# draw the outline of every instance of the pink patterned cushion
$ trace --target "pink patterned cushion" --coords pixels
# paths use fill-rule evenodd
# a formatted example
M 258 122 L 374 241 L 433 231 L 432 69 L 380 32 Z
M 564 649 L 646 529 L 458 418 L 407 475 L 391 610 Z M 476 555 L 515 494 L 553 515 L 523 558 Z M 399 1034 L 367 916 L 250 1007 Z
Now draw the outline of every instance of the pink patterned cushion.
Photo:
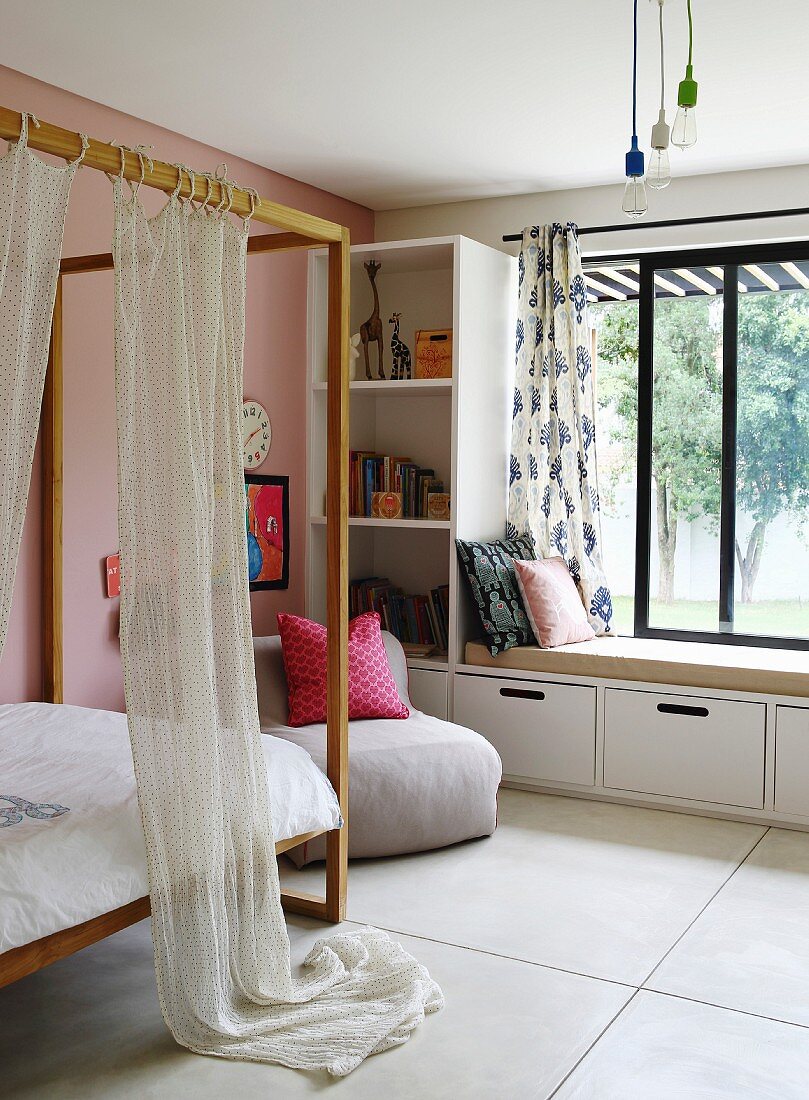
M 380 616 L 375 612 L 367 612 L 350 621 L 348 633 L 349 687 L 349 720 L 377 718 L 407 719 L 410 711 L 401 701 L 389 664 L 380 629 Z M 289 726 L 298 727 L 326 721 L 326 673 L 327 631 L 322 625 L 295 615 L 278 613 L 278 622 L 288 686 Z
M 535 561 L 513 560 L 518 584 L 532 629 L 542 648 L 551 648 L 566 644 L 590 640 L 596 636 L 588 620 L 586 611 L 576 586 L 562 557 L 554 557 Z

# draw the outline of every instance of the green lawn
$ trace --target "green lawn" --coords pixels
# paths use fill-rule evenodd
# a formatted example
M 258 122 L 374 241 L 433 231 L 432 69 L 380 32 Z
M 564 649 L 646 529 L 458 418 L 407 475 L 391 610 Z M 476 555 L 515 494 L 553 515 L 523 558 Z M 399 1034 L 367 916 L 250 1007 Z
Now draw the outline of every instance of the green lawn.
M 798 601 L 762 601 L 745 605 L 737 604 L 735 612 L 735 627 L 738 632 L 743 633 L 788 637 L 809 637 L 809 601 L 802 603 Z M 649 622 L 652 627 L 715 631 L 718 627 L 717 603 L 709 601 L 696 601 L 678 600 L 668 606 L 656 601 L 651 601 Z M 621 634 L 632 634 L 634 599 L 629 596 L 615 596 L 613 600 L 617 632 Z

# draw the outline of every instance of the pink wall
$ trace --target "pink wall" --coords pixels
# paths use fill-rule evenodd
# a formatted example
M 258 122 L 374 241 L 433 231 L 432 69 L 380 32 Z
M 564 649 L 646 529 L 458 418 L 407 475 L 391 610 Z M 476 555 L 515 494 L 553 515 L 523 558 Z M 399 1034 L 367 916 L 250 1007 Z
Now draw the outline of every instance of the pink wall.
M 112 321 L 112 272 L 68 276 L 64 289 L 65 463 L 64 565 L 65 569 L 65 702 L 123 710 L 123 691 L 117 641 L 117 600 L 104 599 L 102 559 L 117 550 L 115 422 Z M 258 634 L 275 632 L 275 612 L 281 609 L 302 613 L 304 604 L 306 345 L 306 257 L 302 254 L 254 256 L 248 262 L 247 334 L 245 352 L 245 395 L 263 401 L 274 426 L 271 453 L 260 472 L 290 475 L 291 519 L 291 566 L 289 591 L 253 594 L 254 631 Z M 153 144 L 155 157 L 210 170 L 226 159 L 230 177 L 275 200 L 348 225 L 355 243 L 373 240 L 373 213 L 365 208 L 148 123 L 74 95 L 0 66 L 0 103 L 9 108 L 28 111 L 61 126 L 130 145 Z M 36 460 L 8 636 L 0 670 L 0 702 L 41 698 L 40 467 Z M 112 228 L 111 186 L 101 172 L 82 170 L 74 181 L 68 213 L 63 256 L 109 252 Z M 166 201 L 162 193 L 141 191 L 150 214 Z

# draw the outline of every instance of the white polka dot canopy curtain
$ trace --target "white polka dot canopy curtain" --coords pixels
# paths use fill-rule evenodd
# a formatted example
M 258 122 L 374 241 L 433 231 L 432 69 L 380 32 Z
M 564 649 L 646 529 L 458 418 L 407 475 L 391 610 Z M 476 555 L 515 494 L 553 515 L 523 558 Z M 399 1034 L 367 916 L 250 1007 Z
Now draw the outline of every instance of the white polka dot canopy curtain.
M 612 634 L 612 599 L 602 566 L 600 510 L 596 450 L 594 379 L 586 291 L 575 224 L 526 227 L 519 257 L 518 315 L 516 337 L 516 364 L 509 485 L 508 528 L 510 537 L 530 532 L 539 557 L 562 556 L 579 588 L 592 626 L 597 635 Z
M 23 113 L 20 138 L 0 160 L 0 657 L 5 643 L 40 416 L 65 219 L 70 190 L 80 158 L 64 167 L 48 164 L 27 147 L 29 117 Z
M 128 718 L 147 852 L 158 990 L 165 1020 L 178 1042 L 197 1052 L 346 1074 L 367 1056 L 405 1041 L 426 1012 L 440 1007 L 442 995 L 423 967 L 382 932 L 370 929 L 318 941 L 306 960 L 305 977 L 293 978 L 280 892 L 257 706 L 248 587 L 244 480 L 240 439 L 247 229 L 173 197 L 155 218 L 147 219 L 135 194 L 131 198 L 115 180 L 116 369 L 119 461 L 119 523 L 122 583 L 120 631 Z

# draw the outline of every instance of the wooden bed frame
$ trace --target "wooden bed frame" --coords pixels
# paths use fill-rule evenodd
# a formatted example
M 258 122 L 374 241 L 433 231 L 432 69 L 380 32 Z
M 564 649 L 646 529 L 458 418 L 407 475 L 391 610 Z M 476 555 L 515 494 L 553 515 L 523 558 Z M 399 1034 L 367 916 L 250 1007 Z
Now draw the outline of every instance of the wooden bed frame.
M 279 231 L 248 238 L 248 254 L 328 247 L 327 504 L 327 774 L 339 801 L 344 827 L 327 833 L 325 898 L 289 890 L 281 894 L 285 910 L 335 923 L 345 918 L 348 841 L 348 661 L 347 653 L 348 585 L 348 380 L 350 244 L 348 228 L 259 197 L 252 218 Z M 45 702 L 63 703 L 63 579 L 62 556 L 63 472 L 62 282 L 66 276 L 113 269 L 111 253 L 62 259 L 57 287 L 41 422 L 43 487 L 43 650 Z M 150 915 L 148 896 L 83 923 L 0 954 L 0 988 Z M 178 183 L 178 168 L 156 160 L 146 170 L 136 154 L 91 138 L 82 165 L 119 175 L 123 154 L 125 178 L 171 194 Z M 81 138 L 75 133 L 44 122 L 29 133 L 28 146 L 72 161 L 81 153 Z M 220 184 L 197 175 L 193 192 L 190 178 L 185 174 L 179 195 L 215 207 L 224 201 Z M 20 137 L 22 115 L 0 106 L 0 138 L 14 142 Z M 251 195 L 236 187 L 230 210 L 243 218 L 252 211 Z M 278 854 L 318 835 L 315 831 L 276 844 Z

